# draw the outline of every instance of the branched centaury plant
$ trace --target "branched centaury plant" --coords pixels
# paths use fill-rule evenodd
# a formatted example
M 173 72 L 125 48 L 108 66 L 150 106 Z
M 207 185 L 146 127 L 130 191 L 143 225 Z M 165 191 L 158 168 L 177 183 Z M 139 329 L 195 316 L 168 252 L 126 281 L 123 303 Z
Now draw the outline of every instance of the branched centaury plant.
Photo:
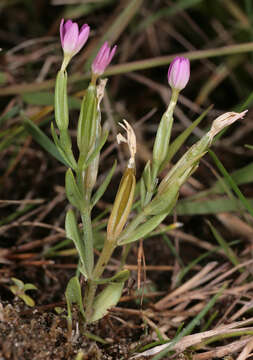
M 117 140 L 128 144 L 130 157 L 119 186 L 107 225 L 107 231 L 102 251 L 95 265 L 94 262 L 94 238 L 91 215 L 92 209 L 103 195 L 113 175 L 115 164 L 101 185 L 93 195 L 98 172 L 100 152 L 107 138 L 108 134 L 101 125 L 101 115 L 100 104 L 103 97 L 106 80 L 97 81 L 111 61 L 116 50 L 116 45 L 111 50 L 107 42 L 102 46 L 93 62 L 91 81 L 83 98 L 77 127 L 77 144 L 79 152 L 77 160 L 72 151 L 72 144 L 68 128 L 69 124 L 67 86 L 67 73 L 66 68 L 70 60 L 82 47 L 88 39 L 89 31 L 88 25 L 83 25 L 79 31 L 77 24 L 69 20 L 65 24 L 63 19 L 60 28 L 61 41 L 64 54 L 62 66 L 57 75 L 55 90 L 55 120 L 60 134 L 57 134 L 52 123 L 52 135 L 55 143 L 62 157 L 69 167 L 66 173 L 65 189 L 68 200 L 75 210 L 68 210 L 65 222 L 66 235 L 74 242 L 79 256 L 79 271 L 84 277 L 86 281 L 85 288 L 84 305 L 82 305 L 81 290 L 78 277 L 71 279 L 66 292 L 69 306 L 75 301 L 79 307 L 85 306 L 85 312 L 81 311 L 87 323 L 98 320 L 106 314 L 109 308 L 117 303 L 121 295 L 125 281 L 129 275 L 128 270 L 121 270 L 111 278 L 103 279 L 101 277 L 115 247 L 131 243 L 146 236 L 162 222 L 175 206 L 181 186 L 196 169 L 201 158 L 212 143 L 214 136 L 226 126 L 243 117 L 245 113 L 227 113 L 221 116 L 214 121 L 210 131 L 187 151 L 183 156 L 170 170 L 158 185 L 157 177 L 168 161 L 170 137 L 173 121 L 173 115 L 179 93 L 187 84 L 190 76 L 190 66 L 188 58 L 176 57 L 169 67 L 168 76 L 168 81 L 172 89 L 172 96 L 168 107 L 163 116 L 159 125 L 154 144 L 152 161 L 146 164 L 140 181 L 139 194 L 135 189 L 136 182 L 135 173 L 135 164 L 136 142 L 134 131 L 125 119 L 120 125 L 126 132 L 127 136 L 118 135 Z M 126 225 L 135 197 L 140 195 L 140 200 L 136 215 Z M 105 288 L 97 295 L 97 288 L 99 284 L 104 284 Z M 78 226 L 79 217 L 83 227 Z

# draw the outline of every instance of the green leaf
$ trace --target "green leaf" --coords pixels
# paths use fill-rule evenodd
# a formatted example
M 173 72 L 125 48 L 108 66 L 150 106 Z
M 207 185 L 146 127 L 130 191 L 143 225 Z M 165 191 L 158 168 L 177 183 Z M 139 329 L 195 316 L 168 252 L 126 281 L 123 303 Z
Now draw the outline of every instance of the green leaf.
M 93 280 L 94 283 L 99 284 L 106 284 L 110 282 L 124 282 L 129 278 L 130 274 L 129 270 L 123 270 L 119 272 L 112 277 L 104 279 Z
M 24 282 L 21 280 L 14 277 L 11 278 L 11 280 L 15 283 L 16 287 L 17 285 L 19 289 L 24 289 Z
M 29 306 L 30 307 L 34 307 L 35 303 L 33 299 L 29 296 L 25 294 L 21 294 L 17 295 L 25 302 L 25 304 Z
M 71 209 L 67 211 L 65 222 L 65 226 L 67 238 L 71 239 L 74 243 L 79 255 L 82 264 L 82 268 L 81 271 L 86 278 L 87 278 L 86 268 L 85 251 L 85 246 L 79 230 L 74 212 Z
M 75 276 L 69 280 L 65 293 L 66 300 L 67 302 L 68 316 L 68 320 L 72 322 L 72 318 L 71 307 L 74 302 L 78 305 L 80 312 L 85 320 L 85 316 L 83 307 L 81 289 L 79 281 L 79 279 Z
M 161 193 L 157 193 L 153 200 L 143 209 L 144 213 L 148 215 L 157 215 L 161 214 L 168 213 L 171 209 L 172 204 L 175 205 L 175 199 L 177 199 L 178 194 L 180 186 L 181 185 L 179 180 L 177 180 L 170 185 L 169 190 L 167 190 Z
M 109 284 L 95 299 L 93 306 L 93 313 L 90 322 L 93 322 L 98 320 L 105 316 L 108 312 L 109 309 L 117 304 L 121 296 L 124 285 L 124 281 L 122 282 L 117 282 Z
M 70 203 L 74 206 L 81 211 L 83 210 L 84 206 L 84 200 L 82 195 L 76 183 L 73 173 L 71 169 L 68 169 L 66 173 L 65 180 L 65 185 L 66 195 Z
M 55 130 L 53 122 L 51 122 L 51 130 L 52 136 L 56 146 L 56 148 L 59 153 L 63 159 L 64 161 L 64 165 L 68 166 L 66 167 L 71 167 L 73 169 L 76 167 L 72 164 L 64 150 L 63 150 L 61 145 L 60 140 L 59 140 Z
M 108 186 L 115 171 L 117 163 L 116 159 L 112 168 L 107 175 L 105 179 L 101 185 L 98 189 L 93 196 L 91 200 L 91 208 L 94 207 L 97 202 L 98 202 L 105 192 Z
M 0 128 L 4 123 L 5 121 L 13 117 L 18 114 L 18 113 L 20 109 L 20 107 L 19 106 L 15 106 L 13 107 L 5 114 L 0 117 Z
M 49 106 L 54 106 L 54 94 L 51 92 L 40 91 L 42 92 L 29 93 L 25 93 L 22 95 L 22 99 L 27 103 L 32 105 Z M 68 96 L 68 105 L 70 109 L 76 109 L 76 110 L 80 109 L 81 104 L 81 100 L 75 97 Z
M 24 284 L 24 291 L 31 290 L 37 290 L 37 287 L 34 285 L 30 283 L 26 283 L 28 284 Z
M 165 219 L 168 214 L 164 212 L 164 214 L 157 215 L 152 217 L 143 224 L 141 225 L 129 235 L 128 234 L 127 238 L 122 237 L 122 239 L 119 239 L 118 245 L 123 245 L 134 242 L 144 237 L 151 232 Z
M 68 166 L 67 162 L 64 159 L 53 142 L 41 131 L 39 127 L 35 124 L 28 118 L 23 115 L 22 115 L 24 119 L 24 126 L 27 131 L 40 146 L 49 153 L 55 158 L 59 161 L 66 166 Z

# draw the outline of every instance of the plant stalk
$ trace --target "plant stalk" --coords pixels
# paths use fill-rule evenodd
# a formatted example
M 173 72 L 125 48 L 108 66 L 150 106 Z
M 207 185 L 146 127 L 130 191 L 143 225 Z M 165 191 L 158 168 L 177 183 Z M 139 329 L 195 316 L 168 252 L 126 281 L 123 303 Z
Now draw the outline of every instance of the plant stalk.
M 116 242 L 111 242 L 106 239 L 104 246 L 96 265 L 91 277 L 88 281 L 88 285 L 87 296 L 85 297 L 86 309 L 85 316 L 86 314 L 86 320 L 88 324 L 90 322 L 93 310 L 93 305 L 97 287 L 97 283 L 93 280 L 98 280 L 101 276 L 102 275 L 107 264 L 110 259 L 115 247 Z

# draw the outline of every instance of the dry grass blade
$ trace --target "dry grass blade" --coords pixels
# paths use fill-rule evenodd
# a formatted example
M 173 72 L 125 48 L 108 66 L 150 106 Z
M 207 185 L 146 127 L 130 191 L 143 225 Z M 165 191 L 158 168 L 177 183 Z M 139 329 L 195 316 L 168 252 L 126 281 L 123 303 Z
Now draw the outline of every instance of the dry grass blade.
M 174 298 L 187 291 L 199 285 L 202 281 L 206 274 L 208 274 L 215 268 L 217 264 L 216 262 L 211 262 L 213 263 L 208 264 L 197 274 L 178 288 L 171 293 L 166 296 L 155 304 L 155 308 L 160 310 L 166 308 L 166 304 L 169 300 Z

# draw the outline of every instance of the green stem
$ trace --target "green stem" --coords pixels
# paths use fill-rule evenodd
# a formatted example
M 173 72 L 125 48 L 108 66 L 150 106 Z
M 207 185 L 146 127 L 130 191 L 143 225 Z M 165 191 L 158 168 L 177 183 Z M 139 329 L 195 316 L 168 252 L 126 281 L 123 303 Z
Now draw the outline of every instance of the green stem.
M 93 310 L 93 305 L 97 287 L 97 283 L 92 280 L 96 280 L 99 279 L 102 275 L 107 264 L 110 259 L 112 254 L 115 247 L 115 242 L 110 242 L 106 240 L 102 251 L 96 265 L 91 278 L 88 282 L 88 286 L 87 295 L 85 300 L 86 306 L 86 310 L 85 314 L 86 316 L 86 320 L 89 324 L 92 314 Z

